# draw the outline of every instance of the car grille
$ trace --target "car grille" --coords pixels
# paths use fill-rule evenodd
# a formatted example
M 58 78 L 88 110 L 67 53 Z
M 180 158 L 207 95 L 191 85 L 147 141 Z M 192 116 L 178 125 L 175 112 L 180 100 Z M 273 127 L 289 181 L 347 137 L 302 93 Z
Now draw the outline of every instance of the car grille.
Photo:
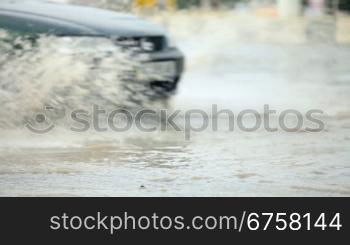
M 118 37 L 115 41 L 117 45 L 128 48 L 139 48 L 143 51 L 148 52 L 155 52 L 164 50 L 166 47 L 166 41 L 165 37 L 161 36 L 153 36 L 149 37 Z

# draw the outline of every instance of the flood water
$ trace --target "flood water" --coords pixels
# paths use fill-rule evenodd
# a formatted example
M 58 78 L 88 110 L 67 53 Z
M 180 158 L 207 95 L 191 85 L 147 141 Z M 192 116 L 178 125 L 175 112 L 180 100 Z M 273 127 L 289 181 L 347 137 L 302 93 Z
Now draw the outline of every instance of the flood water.
M 262 113 L 265 104 L 277 111 L 277 115 L 284 110 L 293 109 L 303 113 L 309 110 L 322 110 L 325 127 L 321 132 L 308 132 L 302 129 L 295 132 L 269 132 L 261 128 L 253 132 L 245 132 L 236 128 L 233 132 L 227 130 L 228 118 L 219 118 L 219 131 L 208 129 L 203 132 L 193 133 L 190 140 L 186 140 L 183 132 L 171 131 L 148 133 L 135 130 L 125 133 L 108 132 L 104 133 L 95 132 L 75 133 L 59 127 L 44 135 L 34 134 L 19 126 L 23 116 L 28 116 L 44 104 L 42 97 L 50 97 L 50 103 L 65 104 L 61 96 L 51 97 L 54 91 L 70 87 L 81 87 L 82 74 L 87 75 L 83 65 L 63 69 L 68 60 L 62 60 L 57 70 L 57 57 L 35 60 L 43 67 L 28 74 L 16 65 L 12 71 L 1 69 L 2 79 L 20 84 L 16 89 L 2 88 L 2 107 L 11 109 L 1 110 L 2 122 L 5 126 L 1 129 L 0 150 L 0 196 L 350 196 L 350 45 L 329 40 L 308 39 L 307 35 L 299 27 L 304 23 L 264 22 L 259 21 L 246 24 L 246 20 L 213 19 L 204 25 L 200 17 L 192 24 L 169 18 L 164 21 L 177 39 L 177 43 L 187 56 L 187 70 L 180 86 L 178 94 L 170 101 L 170 108 L 182 110 L 200 109 L 209 113 L 214 103 L 221 109 L 228 109 L 235 113 L 251 108 Z M 111 87 L 114 81 L 109 78 L 116 75 L 107 69 L 89 82 L 95 84 L 86 90 L 100 91 L 96 98 L 112 98 L 117 92 L 119 100 L 117 104 L 130 103 L 126 90 L 121 86 L 115 92 Z M 86 91 L 72 91 L 65 99 L 77 106 L 82 106 L 82 100 L 79 94 L 92 98 Z M 294 27 L 293 33 L 279 31 L 284 24 Z M 257 32 L 262 27 L 279 35 Z M 57 88 L 54 82 L 66 82 L 66 86 Z M 49 82 L 47 86 L 39 85 L 32 80 Z M 29 81 L 20 76 L 21 72 L 30 77 Z M 196 117 L 192 123 L 196 125 L 202 123 Z M 273 123 L 278 123 L 278 115 L 271 119 Z M 160 106 L 147 104 L 142 106 Z M 113 64 L 114 60 L 104 66 Z M 178 121 L 184 120 L 180 115 Z

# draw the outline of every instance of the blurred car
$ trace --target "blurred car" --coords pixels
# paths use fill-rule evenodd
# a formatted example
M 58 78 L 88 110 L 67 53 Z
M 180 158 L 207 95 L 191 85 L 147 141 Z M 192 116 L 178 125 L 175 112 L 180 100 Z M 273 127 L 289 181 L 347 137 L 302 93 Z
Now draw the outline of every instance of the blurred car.
M 143 61 L 142 65 L 151 69 L 159 75 L 159 80 L 146 81 L 149 87 L 159 95 L 167 97 L 175 92 L 184 69 L 184 57 L 180 50 L 174 45 L 164 30 L 157 26 L 137 17 L 122 13 L 82 6 L 45 2 L 23 2 L 14 0 L 10 1 L 2 0 L 0 3 L 0 28 L 12 33 L 23 35 L 45 34 L 60 37 L 106 37 L 116 42 L 114 44 L 128 48 L 137 48 L 138 52 L 147 54 L 147 60 Z

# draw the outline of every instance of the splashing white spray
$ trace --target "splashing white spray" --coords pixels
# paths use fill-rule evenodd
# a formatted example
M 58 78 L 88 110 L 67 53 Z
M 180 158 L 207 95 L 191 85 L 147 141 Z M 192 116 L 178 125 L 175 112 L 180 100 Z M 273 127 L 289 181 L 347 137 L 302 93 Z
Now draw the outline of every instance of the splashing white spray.
M 105 38 L 75 37 L 67 37 L 63 38 L 43 36 L 34 43 L 18 38 L 9 42 L 8 36 L 3 32 L 1 39 L 6 41 L 0 42 L 0 50 L 1 54 L 0 61 L 0 102 L 2 106 L 0 112 L 1 124 L 8 126 L 21 125 L 26 118 L 41 110 L 48 105 L 58 108 L 71 109 L 90 109 L 93 103 L 104 107 L 123 108 L 147 107 L 151 100 L 152 92 L 145 81 L 149 80 L 151 75 L 141 69 L 141 63 L 145 57 L 132 50 L 125 50 L 117 46 L 110 40 Z

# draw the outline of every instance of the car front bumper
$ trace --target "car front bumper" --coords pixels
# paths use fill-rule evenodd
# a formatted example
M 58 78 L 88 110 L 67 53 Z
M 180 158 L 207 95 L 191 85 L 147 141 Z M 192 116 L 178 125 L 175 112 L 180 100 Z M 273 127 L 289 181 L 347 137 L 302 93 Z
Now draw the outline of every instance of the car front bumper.
M 158 52 L 150 53 L 146 62 L 150 62 L 154 63 L 161 62 L 175 62 L 175 71 L 173 77 L 165 79 L 157 79 L 150 81 L 150 85 L 152 89 L 161 94 L 164 95 L 170 94 L 176 91 L 179 82 L 184 71 L 185 62 L 185 58 L 183 54 L 178 48 L 173 48 Z

